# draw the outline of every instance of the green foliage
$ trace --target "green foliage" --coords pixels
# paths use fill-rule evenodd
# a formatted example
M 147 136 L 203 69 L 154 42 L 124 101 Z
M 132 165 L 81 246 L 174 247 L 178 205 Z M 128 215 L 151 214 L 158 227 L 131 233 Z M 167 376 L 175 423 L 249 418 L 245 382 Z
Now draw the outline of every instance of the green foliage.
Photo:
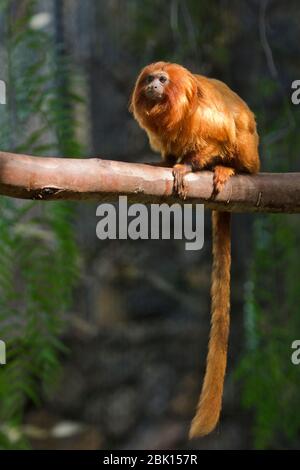
M 77 277 L 77 250 L 72 229 L 72 220 L 74 216 L 74 208 L 70 203 L 60 202 L 50 203 L 26 202 L 2 197 L 0 201 L 0 312 L 1 338 L 7 344 L 7 365 L 0 367 L 0 448 L 25 448 L 26 443 L 18 429 L 22 421 L 25 407 L 28 400 L 38 403 L 42 392 L 54 385 L 60 369 L 60 355 L 66 350 L 60 339 L 64 314 L 70 307 L 73 287 Z M 6 27 L 5 37 L 6 67 L 6 79 L 8 86 L 8 104 L 1 107 L 0 124 L 0 149 L 37 154 L 60 153 L 64 155 L 78 156 L 81 150 L 76 138 L 76 124 L 73 114 L 73 107 L 80 99 L 73 91 L 70 79 L 70 64 L 61 57 L 52 52 L 56 50 L 51 35 L 41 30 L 31 29 L 30 22 L 37 3 L 33 0 L 26 3 L 26 9 L 17 20 L 13 20 L 9 3 L 2 1 L 0 6 Z M 5 429 L 15 429 L 13 443 Z
M 279 448 L 284 441 L 288 448 L 296 446 L 297 436 L 300 430 L 299 396 L 300 382 L 299 370 L 291 361 L 291 343 L 299 337 L 300 323 L 298 308 L 300 301 L 299 276 L 299 221 L 296 215 L 267 215 L 256 216 L 254 227 L 254 237 L 255 245 L 249 277 L 246 287 L 245 322 L 247 349 L 237 371 L 237 376 L 243 381 L 243 405 L 254 412 L 254 444 L 256 448 Z M 268 162 L 268 170 L 283 171 L 290 171 L 297 155 L 299 137 L 295 126 L 290 126 L 286 134 L 273 144 L 266 138 L 263 150 Z M 268 120 L 265 121 L 265 134 L 276 138 L 280 133 L 280 129 L 286 128 L 292 120 L 285 102 L 279 118 L 268 125 Z M 268 95 L 274 93 L 278 87 L 273 83 L 268 91 Z M 266 80 L 262 85 L 262 90 L 266 96 L 265 90 Z M 284 155 L 289 155 L 289 159 L 282 159 Z M 264 121 L 263 115 L 260 122 Z
M 300 385 L 300 378 L 297 368 L 291 362 L 291 345 L 300 328 L 300 323 L 295 306 L 299 305 L 300 299 L 297 271 L 299 267 L 299 260 L 295 254 L 300 239 L 292 217 L 286 216 L 284 222 L 282 215 L 261 216 L 256 222 L 254 231 L 256 243 L 250 278 L 247 288 L 245 317 L 248 349 L 239 367 L 238 376 L 242 378 L 244 387 L 243 404 L 255 411 L 254 420 L 254 441 L 256 447 L 261 448 L 276 446 L 277 440 L 282 433 L 292 442 L 300 428 L 300 415 L 297 411 L 299 401 L 298 392 Z

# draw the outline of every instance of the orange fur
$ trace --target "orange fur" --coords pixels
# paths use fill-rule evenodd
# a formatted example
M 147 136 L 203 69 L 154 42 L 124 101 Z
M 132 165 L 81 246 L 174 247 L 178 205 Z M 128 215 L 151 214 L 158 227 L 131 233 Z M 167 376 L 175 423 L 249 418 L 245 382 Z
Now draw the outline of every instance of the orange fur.
M 151 147 L 156 151 L 160 152 L 164 161 L 173 167 L 174 189 L 181 197 L 186 198 L 186 190 L 183 177 L 189 172 L 206 168 L 214 170 L 214 194 L 220 192 L 228 179 L 237 172 L 255 173 L 259 171 L 258 139 L 255 117 L 245 102 L 225 84 L 217 80 L 194 74 L 178 64 L 159 62 L 149 65 L 142 70 L 136 82 L 132 97 L 130 108 L 139 124 L 148 134 Z M 222 403 L 223 388 L 227 357 L 227 348 L 229 328 L 230 292 L 230 266 L 231 262 L 230 243 L 230 213 L 213 211 L 213 249 L 211 329 L 205 377 L 196 413 L 190 429 L 190 437 L 202 436 L 212 431 L 218 422 Z M 149 98 L 146 91 L 149 84 L 148 78 L 154 77 L 161 92 L 158 98 Z M 160 73 L 168 77 L 164 84 L 159 83 Z
M 227 358 L 227 348 L 229 332 L 230 286 L 230 270 L 231 258 L 230 235 L 230 213 L 213 211 L 212 215 L 213 229 L 213 271 L 211 290 L 212 305 L 211 306 L 211 328 L 207 360 L 207 367 L 203 385 L 195 416 L 192 422 L 189 434 L 190 438 L 206 435 L 214 429 L 219 419 L 222 404 L 223 386 L 226 368 Z
M 197 169 L 202 169 L 215 163 L 232 166 L 239 172 L 247 172 L 254 173 L 259 171 L 258 138 L 254 116 L 245 102 L 225 84 L 220 81 L 193 74 L 180 65 L 162 62 L 158 62 L 144 68 L 138 78 L 133 94 L 131 106 L 134 116 L 142 128 L 147 132 L 151 147 L 162 154 L 163 158 L 172 154 L 176 163 L 180 163 L 188 156 L 196 160 Z M 165 89 L 165 98 L 162 102 L 154 103 L 146 98 L 143 93 L 145 76 L 161 70 L 168 73 L 170 80 Z

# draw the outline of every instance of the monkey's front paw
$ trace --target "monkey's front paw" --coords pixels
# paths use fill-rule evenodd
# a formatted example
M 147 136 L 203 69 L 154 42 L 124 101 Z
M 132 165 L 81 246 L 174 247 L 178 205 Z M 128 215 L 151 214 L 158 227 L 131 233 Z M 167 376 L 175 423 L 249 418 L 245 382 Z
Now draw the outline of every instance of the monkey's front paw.
M 214 167 L 214 171 L 213 180 L 214 194 L 218 194 L 223 188 L 226 182 L 229 178 L 235 174 L 235 170 L 232 168 L 219 165 Z
M 173 169 L 172 173 L 174 178 L 173 189 L 175 193 L 179 195 L 182 199 L 186 199 L 187 195 L 187 189 L 185 184 L 184 177 L 188 172 L 188 169 L 186 165 L 182 164 L 176 164 L 173 168 Z

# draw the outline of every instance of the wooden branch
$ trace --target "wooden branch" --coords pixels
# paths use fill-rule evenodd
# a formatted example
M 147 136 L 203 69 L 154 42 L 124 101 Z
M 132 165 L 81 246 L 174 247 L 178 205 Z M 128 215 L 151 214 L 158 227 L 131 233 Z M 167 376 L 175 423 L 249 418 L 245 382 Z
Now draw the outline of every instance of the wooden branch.
M 178 196 L 172 194 L 173 184 L 172 169 L 136 163 L 129 163 L 105 160 L 99 158 L 85 159 L 79 159 L 39 157 L 0 152 L 0 194 L 13 197 L 26 199 L 51 200 L 84 200 L 111 201 L 116 200 L 119 195 L 128 195 L 128 202 L 161 203 L 183 202 Z M 186 175 L 186 181 L 188 192 L 188 196 L 185 202 L 203 203 L 209 208 L 237 212 L 274 212 L 295 213 L 300 212 L 300 173 L 270 174 L 262 173 L 255 176 L 245 175 L 238 175 L 231 178 L 227 183 L 223 190 L 216 198 L 212 200 L 212 173 L 205 171 Z

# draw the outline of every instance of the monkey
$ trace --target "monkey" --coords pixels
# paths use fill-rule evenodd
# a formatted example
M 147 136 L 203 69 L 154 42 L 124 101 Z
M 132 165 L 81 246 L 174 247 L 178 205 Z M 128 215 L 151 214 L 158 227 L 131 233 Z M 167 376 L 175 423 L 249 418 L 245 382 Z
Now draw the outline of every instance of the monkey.
M 213 198 L 221 191 L 229 178 L 238 173 L 256 174 L 260 170 L 260 162 L 258 150 L 259 140 L 255 117 L 245 101 L 223 82 L 215 79 L 193 73 L 179 64 L 160 61 L 144 67 L 138 76 L 132 94 L 129 108 L 140 127 L 146 131 L 152 149 L 162 155 L 162 166 L 172 167 L 174 182 L 174 191 L 184 200 L 187 195 L 185 177 L 188 173 L 206 169 L 213 171 Z M 190 427 L 189 438 L 205 436 L 215 429 L 220 417 L 226 368 L 230 318 L 230 279 L 231 255 L 230 212 L 212 210 L 212 245 L 213 259 L 211 279 L 211 324 L 205 375 L 195 414 Z

